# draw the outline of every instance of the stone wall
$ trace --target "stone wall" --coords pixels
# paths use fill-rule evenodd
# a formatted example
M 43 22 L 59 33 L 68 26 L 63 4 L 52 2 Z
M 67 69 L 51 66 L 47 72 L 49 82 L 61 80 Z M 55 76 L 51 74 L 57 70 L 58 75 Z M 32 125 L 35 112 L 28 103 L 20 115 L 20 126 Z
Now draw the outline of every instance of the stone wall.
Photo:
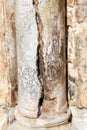
M 87 56 L 86 52 L 87 46 L 87 30 L 86 26 L 87 22 L 87 0 L 84 1 L 80 0 L 29 0 L 1 0 L 0 3 L 0 130 L 40 130 L 83 130 L 87 129 L 87 72 Z M 32 128 L 36 126 L 38 128 Z
M 87 130 L 87 122 L 86 124 L 87 117 L 86 112 L 87 114 L 87 62 L 86 64 L 87 60 L 87 30 L 86 26 L 87 22 L 87 0 L 83 1 L 79 0 L 74 1 L 74 0 L 69 1 L 69 0 L 67 2 L 68 6 L 67 7 L 67 12 L 68 20 L 67 18 L 68 34 L 68 82 L 69 98 L 69 102 L 72 114 L 72 124 L 73 128 L 71 129 L 75 129 L 75 127 L 77 128 L 78 130 L 83 129 Z M 74 124 L 75 126 L 74 128 Z
M 0 3 L 0 124 L 1 130 L 5 128 L 6 124 L 11 121 L 11 118 L 13 118 L 14 115 L 11 114 L 12 116 L 13 117 L 10 117 L 10 113 L 13 113 L 13 108 L 17 103 L 17 71 L 16 54 L 16 43 L 15 22 L 15 18 L 14 1 L 12 0 L 7 0 L 9 1 L 3 0 L 1 0 Z M 5 126 L 3 126 L 4 124 Z

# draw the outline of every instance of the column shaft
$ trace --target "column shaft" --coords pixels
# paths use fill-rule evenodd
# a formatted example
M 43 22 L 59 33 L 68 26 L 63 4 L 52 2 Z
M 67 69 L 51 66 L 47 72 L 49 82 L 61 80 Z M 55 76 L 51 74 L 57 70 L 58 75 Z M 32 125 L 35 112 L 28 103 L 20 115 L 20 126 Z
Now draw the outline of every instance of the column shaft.
M 38 41 L 38 33 L 36 19 L 35 15 L 35 11 L 34 9 L 32 0 L 27 0 L 29 1 L 23 0 L 16 0 L 16 29 L 17 47 L 17 51 L 18 75 L 18 97 L 19 95 L 18 102 L 18 108 L 23 115 L 32 118 L 36 118 L 38 114 L 38 108 L 39 100 L 41 95 L 41 91 L 42 87 L 40 85 L 38 74 L 38 66 L 37 64 L 38 56 L 37 52 L 39 44 Z
M 44 1 L 38 0 L 34 0 L 34 6 L 36 13 L 37 20 L 37 24 L 39 35 L 39 57 L 40 77 L 43 84 L 42 83 L 43 87 L 44 98 L 42 106 L 43 106 L 42 111 L 42 113 L 45 113 L 51 115 L 58 114 L 62 112 L 66 111 L 67 106 L 66 95 L 66 53 L 65 55 L 66 51 L 65 30 L 65 1 L 63 0 L 62 1 L 58 0 L 49 0 L 51 1 L 43 0 Z
M 22 0 L 16 0 L 16 30 L 17 46 L 18 78 L 18 95 L 19 97 L 18 102 L 18 106 L 15 113 L 17 120 L 19 120 L 22 124 L 22 120 L 27 125 L 30 127 L 47 127 L 63 123 L 69 118 L 69 112 L 67 112 L 66 90 L 66 54 L 65 27 L 65 1 L 63 0 L 62 1 L 58 0 L 49 0 L 51 1 L 45 0 L 32 0 L 26 1 L 27 0 L 20 1 Z M 26 120 L 26 117 L 30 117 L 28 118 Z M 35 118 L 37 119 L 32 119 Z

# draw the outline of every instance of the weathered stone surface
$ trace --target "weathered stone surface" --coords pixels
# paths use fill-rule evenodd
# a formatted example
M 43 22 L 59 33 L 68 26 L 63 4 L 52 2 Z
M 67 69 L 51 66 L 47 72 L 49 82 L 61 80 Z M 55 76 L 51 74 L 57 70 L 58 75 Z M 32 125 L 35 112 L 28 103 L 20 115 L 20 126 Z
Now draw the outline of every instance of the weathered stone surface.
M 15 117 L 14 110 L 15 112 L 15 107 L 10 107 L 8 113 L 8 125 L 10 125 L 15 121 Z
M 40 0 L 37 2 L 38 1 L 34 1 L 34 4 L 38 21 L 38 28 L 40 41 L 40 49 L 39 53 L 40 61 L 39 65 L 41 69 L 40 70 L 40 75 L 43 82 L 44 96 L 42 111 L 43 114 L 51 115 L 55 115 L 66 111 L 66 89 L 66 70 L 65 51 L 65 7 L 65 1 L 63 0 L 61 2 L 58 0 L 52 0 L 48 1 L 46 0 L 42 1 Z
M 87 109 L 79 109 L 75 107 L 71 107 L 72 115 L 72 120 L 71 129 L 69 130 L 83 130 L 81 129 L 86 130 L 87 130 Z
M 27 0 L 20 1 L 22 0 L 16 0 L 16 28 L 17 48 L 17 56 L 18 62 L 17 60 L 18 66 L 18 77 L 19 87 L 18 92 L 19 96 L 18 103 L 18 108 L 24 116 L 32 118 L 36 118 L 38 115 L 38 106 L 42 88 L 39 81 L 38 72 L 38 70 L 39 72 L 37 63 L 38 57 L 38 51 L 37 51 L 39 46 L 38 39 L 38 32 L 36 20 L 35 11 L 32 0 L 26 1 Z
M 7 20 L 8 25 L 7 36 L 8 50 L 9 64 L 8 62 L 9 66 L 9 78 L 10 76 L 9 81 L 11 86 L 10 90 L 8 94 L 9 95 L 8 102 L 10 106 L 11 104 L 11 106 L 16 104 L 17 102 L 17 60 L 16 45 L 16 34 L 15 19 L 15 0 L 9 0 L 5 3 L 7 3 L 7 10 L 6 15 L 7 13 L 7 18 L 8 22 Z
M 54 127 L 46 128 L 31 128 L 27 127 L 22 124 L 18 123 L 20 122 L 15 122 L 6 130 L 70 130 L 71 124 L 66 123 L 68 124 L 66 124 Z
M 17 0 L 16 3 L 16 29 L 17 47 L 18 78 L 18 89 L 19 97 L 18 102 L 18 106 L 16 114 L 16 118 L 21 122 L 22 120 L 19 115 L 19 117 L 18 118 L 19 113 L 23 115 L 25 117 L 23 118 L 28 117 L 31 124 L 29 123 L 30 126 L 52 126 L 68 120 L 69 116 L 69 112 L 67 112 L 66 90 L 66 69 L 65 38 L 65 2 L 66 1 L 62 0 L 62 4 L 59 0 L 55 0 L 47 1 L 48 0 L 40 1 L 35 0 L 31 1 L 27 1 L 23 0 L 24 1 Z M 62 118 L 60 118 L 60 114 L 62 114 Z M 34 121 L 33 118 L 37 118 Z M 41 104 L 41 100 L 43 100 L 42 102 Z M 26 122 L 25 120 L 26 124 L 29 124 Z
M 16 67 L 16 62 L 15 45 L 15 34 L 13 34 L 13 29 L 11 25 L 12 24 L 14 24 L 14 20 L 13 19 L 15 18 L 12 18 L 11 13 L 13 14 L 14 10 L 13 12 L 14 8 L 13 9 L 14 4 L 12 7 L 13 1 L 9 1 L 1 0 L 0 3 L 0 105 L 4 104 L 5 105 L 9 104 L 10 105 L 14 104 L 14 102 L 15 100 L 12 98 L 16 96 L 13 96 L 13 93 L 15 93 L 15 90 L 12 94 L 12 89 L 16 88 L 17 85 L 16 84 L 17 79 L 15 78 L 17 78 L 16 71 L 17 70 Z M 10 4 L 11 2 L 11 6 Z
M 61 113 L 60 115 L 54 114 L 56 115 L 50 115 L 50 117 L 45 114 L 44 116 L 42 113 L 42 115 L 35 119 L 27 118 L 16 109 L 15 114 L 15 116 L 18 122 L 20 122 L 20 124 L 22 124 L 28 127 L 29 128 L 46 128 L 58 126 L 62 124 L 66 123 L 70 116 L 70 111 L 68 110 L 67 109 L 66 113 Z
M 68 3 L 67 11 L 68 9 L 68 27 L 69 25 L 68 32 L 68 62 L 69 80 L 69 90 L 70 100 L 72 103 L 72 105 L 75 105 L 76 103 L 76 106 L 82 108 L 82 107 L 87 108 L 87 90 L 86 92 L 87 86 L 87 54 L 87 27 L 86 29 L 87 23 L 87 0 L 85 1 L 78 0 L 73 4 L 75 5 L 71 6 Z
M 6 39 L 7 29 L 7 24 L 6 9 L 6 2 L 2 0 L 0 2 L 0 105 L 4 104 L 4 105 L 6 104 L 6 100 L 8 92 L 10 85 L 9 87 L 7 76 L 8 78 L 8 47 Z
M 9 106 L 15 105 L 16 102 L 15 97 L 13 93 L 14 93 L 15 93 L 15 89 L 17 85 L 16 84 L 17 77 L 16 72 L 17 69 L 16 64 L 16 57 L 15 52 L 16 54 L 15 47 L 15 34 L 13 32 L 12 26 L 10 26 L 14 23 L 14 19 L 12 15 L 14 11 L 14 1 L 12 0 L 7 0 L 9 1 L 3 0 L 1 0 L 0 3 L 0 130 L 7 130 L 7 124 L 10 118 L 8 115 L 9 111 Z M 14 92 L 13 91 L 14 89 Z
M 7 130 L 7 113 L 5 109 L 1 108 L 0 109 L 0 130 Z
M 9 124 L 8 130 L 71 130 L 87 130 L 87 62 L 87 26 L 87 0 L 67 0 L 67 18 L 68 34 L 66 34 L 68 37 L 68 72 L 69 76 L 68 77 L 69 103 L 72 114 L 71 124 L 64 125 L 53 127 L 55 125 L 63 123 L 69 118 L 69 111 L 65 113 L 67 109 L 66 99 L 65 78 L 66 73 L 65 46 L 65 7 L 64 0 L 28 0 L 1 0 L 0 3 L 0 130 L 7 130 L 8 124 Z M 15 111 L 17 121 L 15 121 L 14 111 L 15 109 L 14 107 L 10 108 L 9 106 L 13 106 L 18 102 L 18 111 L 19 112 Z M 19 81 L 19 87 L 18 91 L 19 95 L 19 102 L 17 99 L 17 77 Z M 16 3 L 16 29 L 15 26 L 15 1 Z M 46 128 L 29 128 L 32 127 L 37 127 L 39 126 L 43 126 Z M 17 62 L 18 64 L 18 78 L 17 75 Z M 19 60 L 16 62 L 17 55 Z M 17 53 L 16 50 L 16 43 L 17 45 Z M 34 117 L 36 119 L 30 119 Z M 46 127 L 50 126 L 50 128 Z

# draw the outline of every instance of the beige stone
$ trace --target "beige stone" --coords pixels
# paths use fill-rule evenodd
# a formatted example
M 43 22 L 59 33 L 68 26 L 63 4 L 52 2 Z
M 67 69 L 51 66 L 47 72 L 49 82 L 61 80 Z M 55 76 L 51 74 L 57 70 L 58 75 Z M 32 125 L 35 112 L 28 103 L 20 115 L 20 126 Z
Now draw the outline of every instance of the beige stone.
M 7 30 L 7 25 L 6 10 L 6 2 L 0 1 L 0 105 L 5 104 L 6 104 L 6 98 L 10 85 L 8 83 L 8 78 L 7 80 L 8 74 L 8 55 L 7 57 L 8 53 L 8 50 L 6 38 Z
M 16 60 L 15 49 L 15 35 L 14 37 L 15 33 L 13 36 L 13 32 L 11 26 L 11 25 L 14 20 L 13 19 L 12 20 L 10 15 L 14 12 L 14 4 L 13 0 L 7 0 L 9 1 L 3 0 L 1 0 L 0 3 L 0 130 L 7 130 L 8 122 L 10 117 L 8 117 L 9 110 L 9 106 L 15 105 L 15 96 L 13 96 L 16 91 L 14 90 L 13 94 L 12 91 L 14 88 L 15 87 L 16 89 L 17 83 L 16 85 L 16 80 L 15 80 L 17 77 L 16 72 L 17 68 L 15 64 L 16 64 Z M 14 86 L 13 84 L 14 81 Z M 13 3 L 13 7 L 12 5 Z M 13 67 L 14 66 L 16 67 Z
M 75 105 L 81 108 L 82 107 L 83 107 L 87 108 L 87 102 L 86 98 L 87 96 L 86 91 L 87 87 L 86 83 L 87 83 L 87 51 L 87 39 L 86 41 L 87 33 L 87 27 L 86 29 L 87 23 L 87 10 L 86 6 L 87 4 L 87 0 L 85 1 L 77 0 L 77 3 L 76 1 L 73 7 L 71 7 L 68 3 L 67 11 L 68 9 L 67 19 L 68 17 L 68 27 L 69 25 L 68 32 L 68 63 L 69 81 L 69 87 L 70 101 L 72 105 Z
M 15 96 L 13 96 L 15 92 L 15 91 L 14 87 L 15 89 L 17 85 L 17 79 L 16 79 L 17 77 L 16 72 L 17 68 L 16 65 L 16 61 L 15 44 L 15 35 L 13 31 L 12 24 L 14 24 L 14 19 L 12 15 L 14 11 L 14 6 L 13 8 L 14 4 L 12 7 L 13 1 L 7 0 L 9 1 L 3 0 L 1 0 L 0 3 L 0 105 L 5 104 L 10 104 L 8 105 L 16 104 L 11 102 L 13 101 L 11 100 L 14 100 L 13 102 L 15 102 L 15 101 L 16 100 L 12 98 L 15 98 Z M 11 4 L 10 6 L 10 2 L 12 2 Z M 14 90 L 14 92 L 11 91 Z

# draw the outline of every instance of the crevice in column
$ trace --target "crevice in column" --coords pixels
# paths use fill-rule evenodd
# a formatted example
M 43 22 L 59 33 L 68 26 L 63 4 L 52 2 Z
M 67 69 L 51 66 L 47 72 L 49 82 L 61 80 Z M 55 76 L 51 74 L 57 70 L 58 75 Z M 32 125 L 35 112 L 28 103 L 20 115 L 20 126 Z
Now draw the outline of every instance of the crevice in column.
M 68 69 L 68 61 L 69 63 L 68 58 L 68 31 L 69 25 L 68 27 L 67 20 L 68 20 L 67 17 L 67 9 L 68 5 L 67 4 L 67 0 L 65 0 L 65 31 L 66 45 L 66 95 L 68 107 L 69 107 L 69 99 L 68 94 L 69 96 L 68 92 L 69 94 L 69 87 L 68 82 L 69 78 Z M 72 122 L 72 115 L 71 113 L 69 120 L 67 121 Z M 73 93 L 71 92 L 70 92 L 71 94 Z
M 68 58 L 68 28 L 67 19 L 68 21 L 67 16 L 67 6 L 68 8 L 67 4 L 67 0 L 65 0 L 65 34 L 66 48 L 66 94 L 67 104 L 69 108 L 69 101 L 68 97 L 69 99 L 68 94 L 69 90 L 68 81 L 69 80 L 68 77 L 69 79 L 68 72 L 68 61 L 69 63 Z M 69 120 L 67 121 L 71 122 L 72 120 L 72 115 L 71 113 Z
M 67 18 L 67 0 L 65 0 L 65 34 L 66 48 L 66 94 L 67 96 L 66 97 L 68 102 L 68 31 Z
M 38 40 L 37 55 L 37 59 L 36 63 L 37 67 L 37 76 L 42 87 L 41 98 L 40 96 L 38 107 L 38 117 L 41 113 L 42 107 L 44 95 L 43 82 L 44 74 L 43 74 L 45 70 L 44 64 L 43 53 L 43 49 L 44 43 L 42 38 L 43 24 L 41 20 L 40 13 L 38 7 L 38 3 L 39 5 L 38 0 L 32 0 L 33 6 L 35 10 L 35 17 L 37 26 L 38 36 Z

